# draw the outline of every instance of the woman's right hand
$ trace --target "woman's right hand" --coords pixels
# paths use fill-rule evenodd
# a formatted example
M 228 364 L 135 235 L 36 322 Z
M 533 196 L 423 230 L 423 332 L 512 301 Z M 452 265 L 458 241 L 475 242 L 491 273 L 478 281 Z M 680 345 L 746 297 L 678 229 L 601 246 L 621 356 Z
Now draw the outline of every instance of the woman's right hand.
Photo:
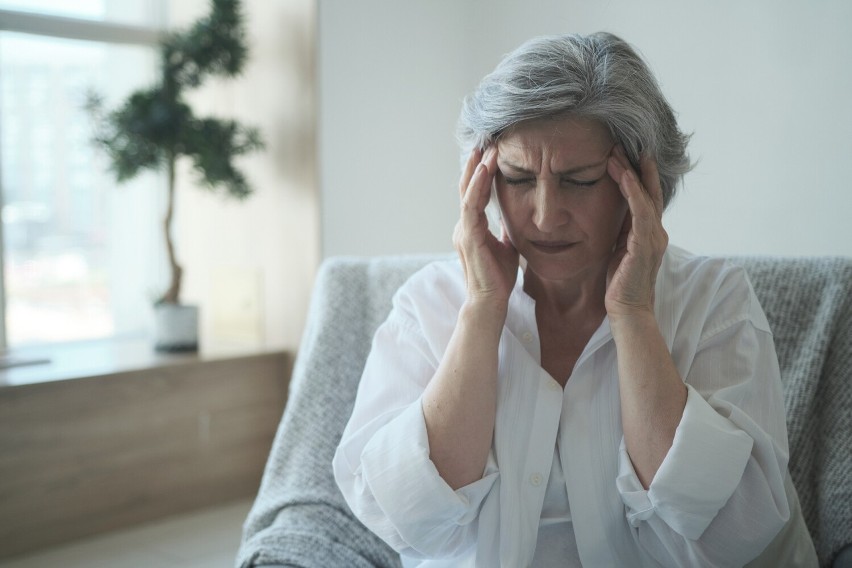
M 497 404 L 498 360 L 499 343 L 508 308 L 508 299 L 516 281 L 519 255 L 504 233 L 500 241 L 490 232 L 485 212 L 496 170 L 497 148 L 491 147 L 484 152 L 476 150 L 471 154 L 460 181 L 461 213 L 454 232 L 454 244 L 460 257 L 466 283 L 467 297 L 459 312 L 452 335 L 435 374 L 422 393 L 422 407 L 429 444 L 429 457 L 446 483 L 456 491 L 483 477 L 492 443 Z
M 479 305 L 490 305 L 493 309 L 507 310 L 508 300 L 516 281 L 519 259 L 518 253 L 510 241 L 504 227 L 499 241 L 489 229 L 485 210 L 491 196 L 491 190 L 496 171 L 497 148 L 493 145 L 484 150 L 474 149 L 470 156 L 460 181 L 461 215 L 454 232 L 454 245 L 460 257 L 466 280 L 468 302 Z

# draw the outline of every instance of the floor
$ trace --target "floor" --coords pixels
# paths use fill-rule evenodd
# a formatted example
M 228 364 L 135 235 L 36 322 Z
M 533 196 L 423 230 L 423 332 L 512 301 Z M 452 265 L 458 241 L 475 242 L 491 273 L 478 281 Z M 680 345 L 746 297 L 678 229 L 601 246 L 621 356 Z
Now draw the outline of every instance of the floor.
M 163 520 L 129 529 L 92 538 L 49 550 L 0 562 L 0 568 L 198 568 L 233 568 L 240 537 L 242 524 L 248 514 L 252 501 L 245 500 Z

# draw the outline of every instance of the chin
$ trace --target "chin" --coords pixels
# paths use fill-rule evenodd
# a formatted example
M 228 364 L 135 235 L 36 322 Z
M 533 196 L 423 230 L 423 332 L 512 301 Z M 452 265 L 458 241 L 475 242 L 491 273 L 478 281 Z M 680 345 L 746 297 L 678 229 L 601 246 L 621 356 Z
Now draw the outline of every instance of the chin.
M 557 281 L 572 280 L 583 274 L 598 274 L 599 270 L 606 270 L 609 258 L 595 261 L 584 256 L 573 255 L 569 253 L 550 255 L 538 254 L 534 251 L 525 257 L 526 265 L 525 271 L 529 270 L 542 280 Z
M 540 278 L 546 280 L 564 280 L 572 278 L 582 269 L 573 262 L 560 261 L 552 258 L 542 259 L 526 257 L 526 270 L 530 271 Z

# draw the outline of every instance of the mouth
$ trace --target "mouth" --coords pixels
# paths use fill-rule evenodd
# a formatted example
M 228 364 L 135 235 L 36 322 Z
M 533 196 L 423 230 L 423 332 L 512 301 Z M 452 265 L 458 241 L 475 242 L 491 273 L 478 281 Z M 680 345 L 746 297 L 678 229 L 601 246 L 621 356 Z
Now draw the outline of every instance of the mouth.
M 563 252 L 573 247 L 576 243 L 567 241 L 530 241 L 531 245 L 538 251 L 548 254 L 555 254 Z

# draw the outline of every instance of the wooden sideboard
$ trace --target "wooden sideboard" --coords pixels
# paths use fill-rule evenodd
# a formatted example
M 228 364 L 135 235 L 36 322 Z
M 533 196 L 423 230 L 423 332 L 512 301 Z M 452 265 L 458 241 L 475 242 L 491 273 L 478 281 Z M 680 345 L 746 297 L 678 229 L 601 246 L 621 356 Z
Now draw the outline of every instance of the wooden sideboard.
M 0 558 L 12 557 L 84 537 L 256 494 L 266 459 L 286 401 L 293 356 L 284 350 L 244 355 L 220 357 L 183 356 L 165 357 L 142 368 L 68 379 L 18 384 L 0 383 Z M 36 367 L 25 372 L 39 373 Z

